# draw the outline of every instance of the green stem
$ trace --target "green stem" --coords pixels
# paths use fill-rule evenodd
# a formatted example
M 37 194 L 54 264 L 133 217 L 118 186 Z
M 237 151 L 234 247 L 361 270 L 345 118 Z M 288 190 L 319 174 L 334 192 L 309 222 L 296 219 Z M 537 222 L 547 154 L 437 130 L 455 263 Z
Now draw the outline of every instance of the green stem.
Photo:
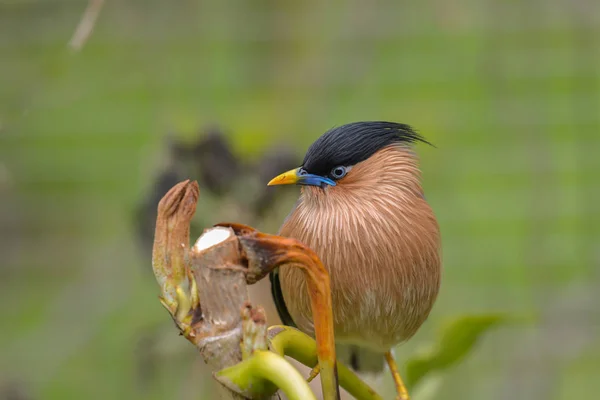
M 216 379 L 230 389 L 249 398 L 260 398 L 272 394 L 279 388 L 286 395 L 289 400 L 316 400 L 306 381 L 294 367 L 281 356 L 269 351 L 255 351 L 251 357 L 231 367 L 226 368 L 215 374 Z
M 288 362 L 282 357 L 268 351 L 263 351 L 258 353 L 254 361 L 258 374 L 262 373 L 262 377 L 269 380 L 282 390 L 289 400 L 316 399 L 308 385 L 300 373 Z
M 308 367 L 314 368 L 318 362 L 316 353 L 317 349 L 316 342 L 310 337 L 297 329 L 285 326 L 274 326 L 269 328 L 268 334 L 271 350 L 282 356 L 288 356 L 298 361 Z M 338 362 L 338 372 L 339 384 L 354 397 L 359 400 L 382 400 L 382 398 L 370 387 L 356 376 L 349 368 Z

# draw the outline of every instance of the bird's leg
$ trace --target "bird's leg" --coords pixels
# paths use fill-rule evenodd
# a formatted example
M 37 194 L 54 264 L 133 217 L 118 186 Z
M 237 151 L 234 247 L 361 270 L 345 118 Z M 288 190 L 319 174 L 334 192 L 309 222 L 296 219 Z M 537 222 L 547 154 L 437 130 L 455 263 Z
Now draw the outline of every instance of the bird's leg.
M 318 363 L 311 371 L 307 379 L 307 382 L 310 382 L 318 376 L 320 372 L 320 366 Z
M 385 353 L 385 358 L 388 365 L 394 381 L 397 393 L 397 400 L 410 400 L 410 397 L 401 377 L 396 363 L 390 350 Z

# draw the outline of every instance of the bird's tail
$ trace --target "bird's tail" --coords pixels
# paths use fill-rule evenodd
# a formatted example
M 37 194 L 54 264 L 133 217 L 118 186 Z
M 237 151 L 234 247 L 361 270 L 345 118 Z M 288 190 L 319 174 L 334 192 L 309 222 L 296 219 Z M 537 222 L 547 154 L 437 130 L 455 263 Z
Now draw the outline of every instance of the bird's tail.
M 336 347 L 337 359 L 360 375 L 379 375 L 384 371 L 385 361 L 384 353 L 378 352 L 361 346 L 342 344 L 338 344 Z

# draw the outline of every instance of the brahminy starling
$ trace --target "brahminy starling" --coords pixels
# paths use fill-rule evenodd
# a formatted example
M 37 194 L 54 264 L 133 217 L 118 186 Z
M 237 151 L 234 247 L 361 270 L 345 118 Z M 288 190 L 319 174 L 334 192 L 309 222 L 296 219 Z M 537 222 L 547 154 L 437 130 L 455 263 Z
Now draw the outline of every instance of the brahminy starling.
M 408 395 L 391 354 L 391 349 L 412 337 L 427 318 L 437 297 L 441 277 L 440 234 L 437 220 L 423 193 L 417 155 L 413 147 L 418 142 L 429 143 L 408 125 L 381 121 L 351 123 L 328 130 L 310 146 L 300 167 L 284 173 L 270 181 L 268 185 L 301 184 L 301 195 L 280 229 L 279 235 L 297 239 L 315 251 L 330 274 L 335 336 L 339 358 L 358 372 L 382 372 L 386 361 L 394 378 L 399 398 L 407 399 Z M 298 269 L 282 266 L 270 275 L 273 298 L 283 323 L 295 327 L 309 334 L 314 334 L 310 301 L 303 273 Z

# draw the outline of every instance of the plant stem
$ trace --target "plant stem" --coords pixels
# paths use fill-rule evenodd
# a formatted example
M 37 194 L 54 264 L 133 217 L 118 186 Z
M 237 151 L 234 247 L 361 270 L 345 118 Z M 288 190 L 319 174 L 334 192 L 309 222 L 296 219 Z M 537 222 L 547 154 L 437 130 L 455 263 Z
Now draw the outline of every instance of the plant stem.
M 261 398 L 269 395 L 279 388 L 289 400 L 316 400 L 306 381 L 294 367 L 281 356 L 269 351 L 255 351 L 251 357 L 231 367 L 226 368 L 215 374 L 215 378 L 220 382 L 232 390 L 250 398 Z
M 313 368 L 317 365 L 318 360 L 316 354 L 317 348 L 315 340 L 302 332 L 294 328 L 286 326 L 271 326 L 268 331 L 269 343 L 271 350 L 277 353 L 281 356 L 288 356 L 298 361 L 308 367 Z M 359 378 L 348 368 L 344 365 L 338 362 L 338 375 L 340 386 L 342 387 L 355 398 L 361 400 L 382 400 L 382 398 L 370 387 Z

